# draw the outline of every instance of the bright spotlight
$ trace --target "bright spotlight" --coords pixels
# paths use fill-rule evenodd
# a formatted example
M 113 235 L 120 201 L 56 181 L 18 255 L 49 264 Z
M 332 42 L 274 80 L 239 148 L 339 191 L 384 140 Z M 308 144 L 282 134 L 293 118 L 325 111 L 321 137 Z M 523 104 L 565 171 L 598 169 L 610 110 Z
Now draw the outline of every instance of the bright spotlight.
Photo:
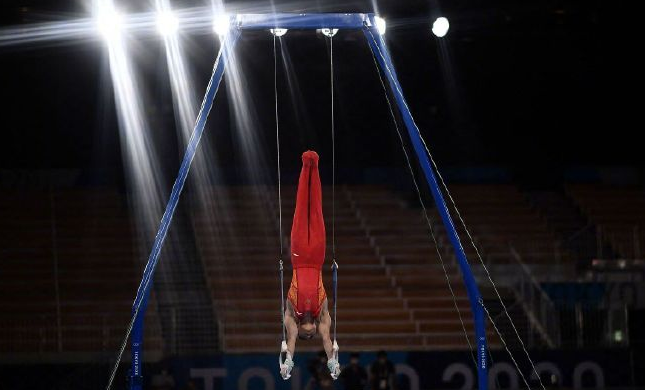
M 270 29 L 271 34 L 275 35 L 276 37 L 280 37 L 284 36 L 287 32 L 289 30 L 281 28 L 276 28 L 274 29 Z
M 230 21 L 228 16 L 226 15 L 219 15 L 214 19 L 213 26 L 213 31 L 219 35 L 224 36 L 228 33 L 230 25 Z
M 324 28 L 319 31 L 324 35 L 328 37 L 332 38 L 336 35 L 339 30 L 340 29 L 334 28 L 336 29 Z
M 101 10 L 98 16 L 97 25 L 98 25 L 98 29 L 101 34 L 105 39 L 110 40 L 116 39 L 119 35 L 123 26 L 123 21 L 121 15 L 116 12 L 117 11 L 112 8 Z
M 434 22 L 432 26 L 432 31 L 434 35 L 440 38 L 445 36 L 447 33 L 449 29 L 449 22 L 447 18 L 443 17 L 438 17 Z
M 376 15 L 375 20 L 376 27 L 380 35 L 384 35 L 386 31 L 386 23 L 385 19 L 382 18 Z
M 176 16 L 170 11 L 163 11 L 158 14 L 157 19 L 157 28 L 159 32 L 162 36 L 168 36 L 173 34 L 177 32 L 179 26 L 179 22 Z

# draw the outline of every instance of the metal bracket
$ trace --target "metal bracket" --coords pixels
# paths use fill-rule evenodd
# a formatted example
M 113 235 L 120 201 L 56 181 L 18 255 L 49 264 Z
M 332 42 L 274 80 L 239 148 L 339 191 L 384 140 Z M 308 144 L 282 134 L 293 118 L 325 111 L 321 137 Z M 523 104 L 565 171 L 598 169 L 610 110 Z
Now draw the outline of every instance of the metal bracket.
M 335 36 L 339 29 L 337 28 L 329 29 L 331 28 L 322 28 L 320 30 L 322 34 L 330 38 L 332 38 Z

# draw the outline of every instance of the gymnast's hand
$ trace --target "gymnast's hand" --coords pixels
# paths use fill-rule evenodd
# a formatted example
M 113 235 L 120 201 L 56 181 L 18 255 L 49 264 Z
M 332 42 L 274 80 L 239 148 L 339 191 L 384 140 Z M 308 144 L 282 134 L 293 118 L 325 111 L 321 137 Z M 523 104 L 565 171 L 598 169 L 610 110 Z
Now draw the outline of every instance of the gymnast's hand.
M 280 374 L 284 380 L 290 379 L 292 368 L 293 370 L 294 364 L 290 354 L 288 353 L 287 352 L 287 356 L 283 364 L 280 365 Z
M 328 360 L 327 365 L 327 366 L 330 371 L 331 377 L 335 380 L 339 378 L 340 372 L 341 372 L 339 362 L 335 359 L 333 358 Z

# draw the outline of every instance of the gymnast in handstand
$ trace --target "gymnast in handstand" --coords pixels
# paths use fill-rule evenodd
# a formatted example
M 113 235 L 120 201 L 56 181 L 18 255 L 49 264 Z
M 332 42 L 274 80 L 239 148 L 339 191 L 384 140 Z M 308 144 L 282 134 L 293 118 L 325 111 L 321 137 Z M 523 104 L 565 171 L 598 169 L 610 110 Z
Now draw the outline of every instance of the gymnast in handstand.
M 322 278 L 322 266 L 324 262 L 326 244 L 325 227 L 322 210 L 322 193 L 318 167 L 319 155 L 313 151 L 306 151 L 302 156 L 302 168 L 299 179 L 294 217 L 291 234 L 291 259 L 293 271 L 284 318 L 287 335 L 287 356 L 281 370 L 283 378 L 288 378 L 293 367 L 293 358 L 297 339 L 310 340 L 317 334 L 321 336 L 324 349 L 328 358 L 328 367 L 333 378 L 336 379 L 340 372 L 339 364 L 333 355 L 333 345 L 330 337 L 331 319 L 328 309 L 328 302 Z

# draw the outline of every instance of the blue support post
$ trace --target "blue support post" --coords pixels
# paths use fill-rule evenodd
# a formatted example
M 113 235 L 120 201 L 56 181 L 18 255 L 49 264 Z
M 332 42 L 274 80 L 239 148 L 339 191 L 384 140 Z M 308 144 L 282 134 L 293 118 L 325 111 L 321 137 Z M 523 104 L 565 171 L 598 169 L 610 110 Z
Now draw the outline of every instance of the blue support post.
M 152 281 L 161 250 L 182 191 L 192 162 L 198 147 L 206 122 L 225 70 L 225 66 L 240 35 L 240 31 L 236 28 L 231 28 L 222 41 L 221 46 L 205 96 L 175 182 L 172 188 L 171 194 L 164 213 L 150 254 L 133 305 L 132 314 L 135 318 L 131 335 L 131 353 L 130 390 L 141 390 L 143 381 L 142 370 L 143 355 L 142 355 L 144 323 L 144 318 Z
M 404 97 L 390 56 L 383 39 L 375 27 L 374 15 L 370 15 L 369 22 L 365 27 L 364 31 L 370 47 L 381 68 L 387 79 L 411 140 L 414 149 L 442 220 L 446 228 L 449 239 L 454 249 L 470 302 L 474 320 L 477 349 L 476 355 L 478 379 L 478 390 L 487 390 L 488 380 L 486 329 L 483 302 L 479 290 L 442 193 L 437 181 L 428 155 L 416 125 Z

